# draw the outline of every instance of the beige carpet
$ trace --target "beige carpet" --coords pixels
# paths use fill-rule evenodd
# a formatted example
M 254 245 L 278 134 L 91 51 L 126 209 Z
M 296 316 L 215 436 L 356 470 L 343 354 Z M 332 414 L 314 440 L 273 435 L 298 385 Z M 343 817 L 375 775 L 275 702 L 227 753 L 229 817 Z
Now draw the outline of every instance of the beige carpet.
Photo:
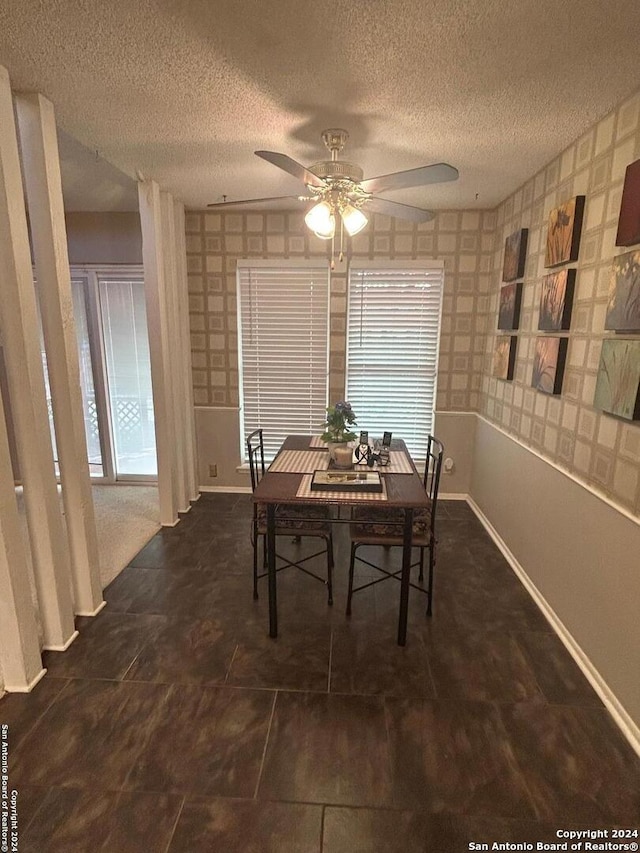
M 160 528 L 158 491 L 156 486 L 102 485 L 92 485 L 95 512 L 101 577 L 104 587 L 118 575 L 131 559 Z M 16 494 L 19 510 L 24 522 L 24 535 L 26 544 L 28 541 L 22 487 L 17 487 Z M 62 494 L 59 486 L 61 506 L 62 508 Z M 27 549 L 27 558 L 30 565 L 30 555 Z
M 158 491 L 156 486 L 93 485 L 92 489 L 93 493 L 100 561 L 100 571 L 103 587 L 115 578 L 135 555 L 160 528 Z

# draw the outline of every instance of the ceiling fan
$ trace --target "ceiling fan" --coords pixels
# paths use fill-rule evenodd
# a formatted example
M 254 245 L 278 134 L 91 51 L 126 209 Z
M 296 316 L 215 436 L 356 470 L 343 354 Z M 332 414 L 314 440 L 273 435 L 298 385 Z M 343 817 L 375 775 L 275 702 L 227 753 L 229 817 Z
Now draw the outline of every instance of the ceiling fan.
M 307 187 L 309 195 L 250 199 L 232 202 L 226 201 L 207 205 L 211 209 L 221 209 L 243 205 L 254 206 L 287 199 L 303 202 L 315 202 L 305 217 L 306 224 L 318 237 L 328 240 L 334 238 L 337 214 L 350 237 L 365 228 L 368 221 L 364 211 L 383 214 L 420 223 L 433 219 L 435 214 L 431 211 L 377 197 L 377 193 L 455 180 L 458 178 L 458 170 L 445 163 L 437 163 L 364 180 L 362 167 L 338 158 L 349 136 L 345 129 L 331 128 L 322 132 L 321 137 L 331 155 L 331 159 L 318 162 L 307 168 L 285 154 L 263 150 L 255 151 L 256 155 L 278 167 L 302 181 Z

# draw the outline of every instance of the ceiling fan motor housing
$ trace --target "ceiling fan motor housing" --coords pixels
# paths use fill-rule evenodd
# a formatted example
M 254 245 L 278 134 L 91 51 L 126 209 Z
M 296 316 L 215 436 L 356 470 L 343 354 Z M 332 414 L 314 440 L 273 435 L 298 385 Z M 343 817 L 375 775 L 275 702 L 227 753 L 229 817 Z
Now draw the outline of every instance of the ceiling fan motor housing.
M 344 161 L 333 160 L 331 161 L 321 161 L 309 167 L 309 170 L 321 178 L 333 180 L 349 180 L 355 182 L 360 182 L 363 178 L 363 170 L 355 164 Z

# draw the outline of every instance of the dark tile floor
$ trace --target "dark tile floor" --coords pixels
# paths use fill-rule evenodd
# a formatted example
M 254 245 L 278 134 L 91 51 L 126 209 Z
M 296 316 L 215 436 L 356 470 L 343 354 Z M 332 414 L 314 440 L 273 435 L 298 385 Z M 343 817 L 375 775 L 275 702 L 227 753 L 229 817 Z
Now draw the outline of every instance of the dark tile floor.
M 20 851 L 143 851 L 251 853 L 383 853 L 423 851 L 462 853 L 473 843 L 556 842 L 558 830 L 632 827 L 640 824 L 640 763 L 598 699 L 466 504 L 441 502 L 434 616 L 426 620 L 422 595 L 411 593 L 408 645 L 400 649 L 395 642 L 399 586 L 389 581 L 357 594 L 349 621 L 344 614 L 348 549 L 345 526 L 336 529 L 335 607 L 327 608 L 324 586 L 292 569 L 278 575 L 280 637 L 268 639 L 266 581 L 258 603 L 252 600 L 249 496 L 204 495 L 175 529 L 160 531 L 105 592 L 108 606 L 96 619 L 78 619 L 80 636 L 67 652 L 46 654 L 47 676 L 30 695 L 11 695 L 0 701 L 0 721 L 10 724 L 10 787 L 19 790 Z M 315 547 L 279 541 L 278 550 Z

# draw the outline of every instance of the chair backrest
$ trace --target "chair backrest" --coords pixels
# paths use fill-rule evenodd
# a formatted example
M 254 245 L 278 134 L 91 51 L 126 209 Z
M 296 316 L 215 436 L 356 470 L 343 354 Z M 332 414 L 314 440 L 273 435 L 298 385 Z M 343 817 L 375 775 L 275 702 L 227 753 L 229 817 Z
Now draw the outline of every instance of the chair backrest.
M 444 445 L 434 436 L 429 434 L 427 442 L 427 448 L 423 482 L 424 487 L 431 501 L 431 528 L 434 529 L 438 496 L 440 477 L 442 468 L 444 452 Z
M 265 472 L 264 454 L 263 433 L 262 429 L 256 429 L 247 436 L 246 443 L 250 469 L 252 491 L 254 491 Z

